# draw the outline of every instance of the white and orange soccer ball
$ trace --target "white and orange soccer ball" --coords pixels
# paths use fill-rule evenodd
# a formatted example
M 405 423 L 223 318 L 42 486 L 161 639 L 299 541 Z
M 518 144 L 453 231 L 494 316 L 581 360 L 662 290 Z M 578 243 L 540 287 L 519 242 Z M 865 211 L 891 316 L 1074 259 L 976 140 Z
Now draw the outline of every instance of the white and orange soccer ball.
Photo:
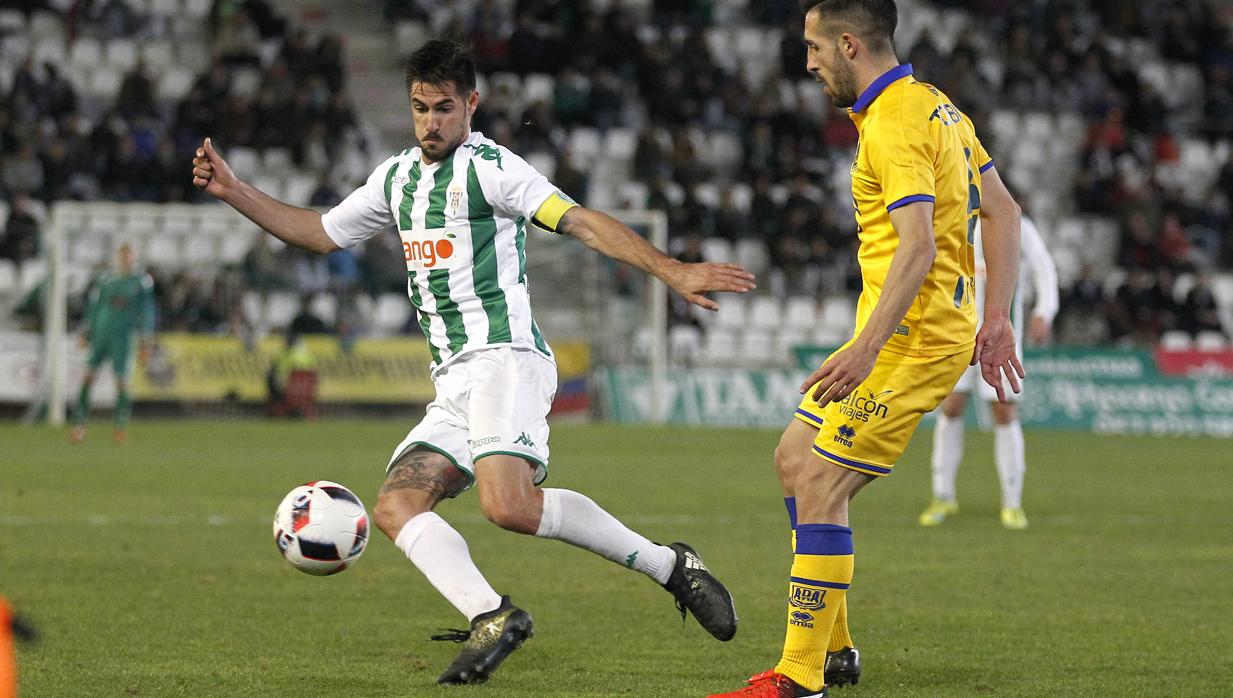
M 273 524 L 274 540 L 284 559 L 295 568 L 308 574 L 320 576 L 336 574 L 353 564 L 363 552 L 367 544 L 369 528 L 368 517 L 364 506 L 356 495 L 340 484 L 324 480 L 317 480 L 297 487 L 287 494 L 278 507 Z

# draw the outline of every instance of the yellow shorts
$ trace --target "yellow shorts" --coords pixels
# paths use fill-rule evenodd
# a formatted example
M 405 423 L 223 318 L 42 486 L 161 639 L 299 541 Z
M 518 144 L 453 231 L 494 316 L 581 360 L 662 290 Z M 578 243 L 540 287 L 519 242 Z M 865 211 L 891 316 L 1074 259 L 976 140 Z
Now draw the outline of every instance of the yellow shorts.
M 821 407 L 811 397 L 812 389 L 806 393 L 795 414 L 796 418 L 819 429 L 813 448 L 816 455 L 838 466 L 875 476 L 887 476 L 905 450 L 922 416 L 935 409 L 951 391 L 967 367 L 971 357 L 970 351 L 943 357 L 913 357 L 882 350 L 869 377 L 844 400 Z

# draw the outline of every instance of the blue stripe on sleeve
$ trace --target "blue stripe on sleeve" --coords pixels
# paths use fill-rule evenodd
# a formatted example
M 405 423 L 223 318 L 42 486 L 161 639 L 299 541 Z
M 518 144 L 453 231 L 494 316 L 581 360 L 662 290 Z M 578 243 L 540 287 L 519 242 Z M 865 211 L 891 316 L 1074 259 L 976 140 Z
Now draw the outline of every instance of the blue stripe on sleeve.
M 983 165 L 979 168 L 979 172 L 982 174 L 988 170 L 994 167 L 994 161 L 990 160 L 989 162 Z
M 912 203 L 923 202 L 935 202 L 935 198 L 933 195 L 921 194 L 917 194 L 902 198 L 887 206 L 888 213 L 898 208 Z

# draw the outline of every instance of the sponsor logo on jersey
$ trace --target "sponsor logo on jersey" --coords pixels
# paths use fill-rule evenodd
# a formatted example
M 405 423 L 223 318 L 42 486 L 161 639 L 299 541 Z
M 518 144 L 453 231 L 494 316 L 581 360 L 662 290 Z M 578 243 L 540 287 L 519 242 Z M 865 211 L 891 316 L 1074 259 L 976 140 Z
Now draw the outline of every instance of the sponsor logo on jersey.
M 849 425 L 843 425 L 838 428 L 838 432 L 833 441 L 850 448 L 854 445 L 852 440 L 856 435 L 856 431 Z
M 535 444 L 526 432 L 522 432 L 519 437 L 515 440 L 514 444 L 521 444 L 525 445 L 530 448 L 534 448 Z
M 862 390 L 858 389 L 843 399 L 839 401 L 840 413 L 853 420 L 868 422 L 871 417 L 886 418 L 889 413 L 889 407 L 886 402 L 879 401 L 884 397 L 892 393 L 892 389 L 876 394 L 866 389 Z
M 500 442 L 500 436 L 492 436 L 475 440 L 468 440 L 468 444 L 473 448 L 477 448 L 492 443 Z
M 790 597 L 789 601 L 791 606 L 809 611 L 816 611 L 826 608 L 824 601 L 826 590 L 813 587 L 804 586 L 793 582 L 790 586 Z

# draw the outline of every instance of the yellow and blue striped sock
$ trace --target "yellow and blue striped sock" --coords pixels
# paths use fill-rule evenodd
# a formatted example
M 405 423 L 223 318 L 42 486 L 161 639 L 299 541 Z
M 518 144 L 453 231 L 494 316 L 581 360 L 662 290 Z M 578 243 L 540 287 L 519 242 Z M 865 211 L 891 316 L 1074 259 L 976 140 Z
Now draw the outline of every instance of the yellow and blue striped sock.
M 829 652 L 836 652 L 855 646 L 848 625 L 848 605 L 845 593 L 838 610 L 827 650 Z M 796 500 L 794 496 L 784 498 L 785 505 L 792 529 L 792 546 L 794 553 L 796 548 L 796 539 L 797 517 Z
M 854 558 L 851 530 L 847 527 L 830 524 L 799 524 L 796 529 L 797 544 L 790 578 L 787 629 L 783 653 L 775 671 L 788 677 L 809 690 L 820 690 L 824 684 L 824 666 L 834 624 L 853 576 Z

